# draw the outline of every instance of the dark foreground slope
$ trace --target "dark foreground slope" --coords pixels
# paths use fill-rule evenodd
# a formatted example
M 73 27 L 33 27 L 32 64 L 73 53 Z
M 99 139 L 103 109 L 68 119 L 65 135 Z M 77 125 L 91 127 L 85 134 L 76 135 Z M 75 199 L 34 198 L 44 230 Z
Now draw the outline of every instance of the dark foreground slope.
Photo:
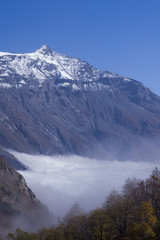
M 2 66 L 0 70 L 1 77 L 0 92 L 0 143 L 1 147 L 13 149 L 20 152 L 48 154 L 76 154 L 89 157 L 104 158 L 124 160 L 156 160 L 159 154 L 160 134 L 160 97 L 156 95 L 142 85 L 140 82 L 108 72 L 104 72 L 96 69 L 80 59 L 73 58 L 53 52 L 48 46 L 44 46 L 32 54 L 5 54 L 0 57 Z
M 51 217 L 46 207 L 41 204 L 33 193 L 28 187 L 23 177 L 13 169 L 0 157 L 0 234 L 5 233 L 16 228 L 16 227 L 20 227 L 29 231 L 32 230 L 36 230 L 41 227 L 49 224 L 51 220 Z

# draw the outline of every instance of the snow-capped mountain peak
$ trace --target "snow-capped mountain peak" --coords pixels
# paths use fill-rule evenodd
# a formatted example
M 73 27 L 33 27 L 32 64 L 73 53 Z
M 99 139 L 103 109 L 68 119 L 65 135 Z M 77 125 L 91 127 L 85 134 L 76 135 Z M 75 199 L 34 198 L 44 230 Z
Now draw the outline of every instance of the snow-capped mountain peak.
M 160 143 L 160 97 L 155 95 L 137 81 L 111 73 L 112 72 L 98 70 L 86 62 L 80 59 L 71 57 L 52 51 L 48 46 L 44 45 L 35 52 L 23 54 L 0 54 L 0 123 L 1 127 L 0 136 L 0 143 L 4 148 L 13 149 L 21 152 L 51 154 L 76 154 L 86 156 L 102 156 L 111 158 L 115 156 L 125 160 L 139 159 L 143 160 L 147 154 L 150 159 L 151 147 L 156 156 L 160 155 L 159 147 Z M 148 145 L 150 140 L 154 139 L 153 148 Z M 154 146 L 154 145 L 158 145 L 158 153 Z
M 47 45 L 43 45 L 43 46 L 34 52 L 37 54 L 41 54 L 45 56 L 52 56 L 56 53 Z
M 7 88 L 14 87 L 12 86 L 21 87 L 25 84 L 36 84 L 41 85 L 44 81 L 48 80 L 52 81 L 60 79 L 72 80 L 77 81 L 77 85 L 82 81 L 92 82 L 98 79 L 103 72 L 93 67 L 86 62 L 80 59 L 71 57 L 53 51 L 48 45 L 44 45 L 33 53 L 20 54 L 0 53 L 0 87 Z M 64 86 L 68 86 L 68 82 L 67 85 L 65 83 Z M 72 88 L 76 89 L 75 86 Z
M 73 90 L 86 89 L 94 90 L 99 89 L 110 88 L 107 84 L 102 83 L 103 79 L 111 79 L 112 82 L 115 77 L 119 77 L 116 75 L 107 71 L 102 71 L 93 67 L 85 61 L 80 59 L 67 56 L 63 54 L 60 54 L 54 51 L 47 45 L 44 45 L 33 53 L 20 54 L 0 53 L 0 87 L 3 88 L 17 87 L 21 87 L 27 84 L 31 86 L 35 85 L 40 86 L 46 81 L 56 82 L 56 86 L 68 87 L 72 87 Z M 119 76 L 123 80 L 125 79 Z

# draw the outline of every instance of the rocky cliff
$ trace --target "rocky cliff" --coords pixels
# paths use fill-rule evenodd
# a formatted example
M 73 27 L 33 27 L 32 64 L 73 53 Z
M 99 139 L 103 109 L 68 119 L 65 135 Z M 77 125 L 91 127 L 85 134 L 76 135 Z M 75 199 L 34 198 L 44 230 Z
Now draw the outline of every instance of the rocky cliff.
M 125 160 L 156 160 L 159 154 L 160 134 L 160 97 L 153 93 L 139 82 L 132 79 L 108 72 L 99 70 L 93 67 L 83 60 L 66 56 L 55 52 L 45 45 L 34 53 L 20 54 L 0 53 L 0 145 L 4 148 L 9 148 L 21 152 L 47 154 L 74 154 L 91 157 Z
M 17 227 L 21 227 L 27 230 L 36 230 L 41 227 L 50 223 L 51 217 L 46 207 L 42 205 L 40 201 L 39 201 L 31 190 L 27 185 L 24 178 L 7 164 L 5 160 L 0 157 L 0 217 L 1 221 L 0 228 L 0 234 L 4 233 Z

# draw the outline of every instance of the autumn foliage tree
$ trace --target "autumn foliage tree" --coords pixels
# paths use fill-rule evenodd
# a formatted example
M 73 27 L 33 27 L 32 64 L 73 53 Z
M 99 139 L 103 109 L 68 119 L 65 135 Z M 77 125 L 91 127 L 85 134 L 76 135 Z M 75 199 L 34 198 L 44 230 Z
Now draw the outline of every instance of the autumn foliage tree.
M 30 234 L 22 231 L 19 229 L 8 235 L 8 239 L 13 240 L 60 240 L 160 240 L 160 171 L 156 167 L 149 178 L 145 180 L 138 180 L 134 178 L 130 179 L 127 179 L 123 187 L 122 193 L 113 190 L 109 195 L 101 208 L 98 208 L 88 213 L 84 213 L 77 203 L 73 205 L 66 215 L 60 222 L 58 226 L 54 226 L 50 228 L 43 228 L 37 233 Z

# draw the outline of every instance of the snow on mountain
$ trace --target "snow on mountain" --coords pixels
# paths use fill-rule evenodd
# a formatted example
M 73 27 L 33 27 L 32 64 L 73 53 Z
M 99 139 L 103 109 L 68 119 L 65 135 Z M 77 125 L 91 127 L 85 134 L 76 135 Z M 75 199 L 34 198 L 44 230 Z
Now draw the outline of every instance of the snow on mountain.
M 80 84 L 80 81 L 87 82 L 93 82 L 102 77 L 114 78 L 116 75 L 109 72 L 104 72 L 93 67 L 86 62 L 82 60 L 77 58 L 69 57 L 65 55 L 57 53 L 52 50 L 46 44 L 39 49 L 33 53 L 17 54 L 4 53 L 0 53 L 0 87 L 7 88 L 15 86 L 19 87 L 32 81 L 37 82 L 40 86 L 45 80 L 52 79 L 61 79 L 70 80 L 74 81 L 74 84 L 71 81 L 63 83 L 59 82 L 63 87 L 67 86 L 71 84 L 73 89 L 75 90 L 80 87 L 77 84 Z M 75 81 L 79 81 L 77 83 Z M 93 88 L 96 86 L 92 86 Z
M 160 98 L 153 93 L 138 81 L 105 71 L 98 70 L 82 60 L 57 53 L 45 45 L 33 53 L 19 54 L 0 53 L 0 148 L 11 149 L 21 152 L 40 154 L 75 154 L 83 156 L 92 157 L 126 160 L 131 159 L 135 160 L 152 159 L 157 159 L 160 153 L 159 149 L 160 139 Z

